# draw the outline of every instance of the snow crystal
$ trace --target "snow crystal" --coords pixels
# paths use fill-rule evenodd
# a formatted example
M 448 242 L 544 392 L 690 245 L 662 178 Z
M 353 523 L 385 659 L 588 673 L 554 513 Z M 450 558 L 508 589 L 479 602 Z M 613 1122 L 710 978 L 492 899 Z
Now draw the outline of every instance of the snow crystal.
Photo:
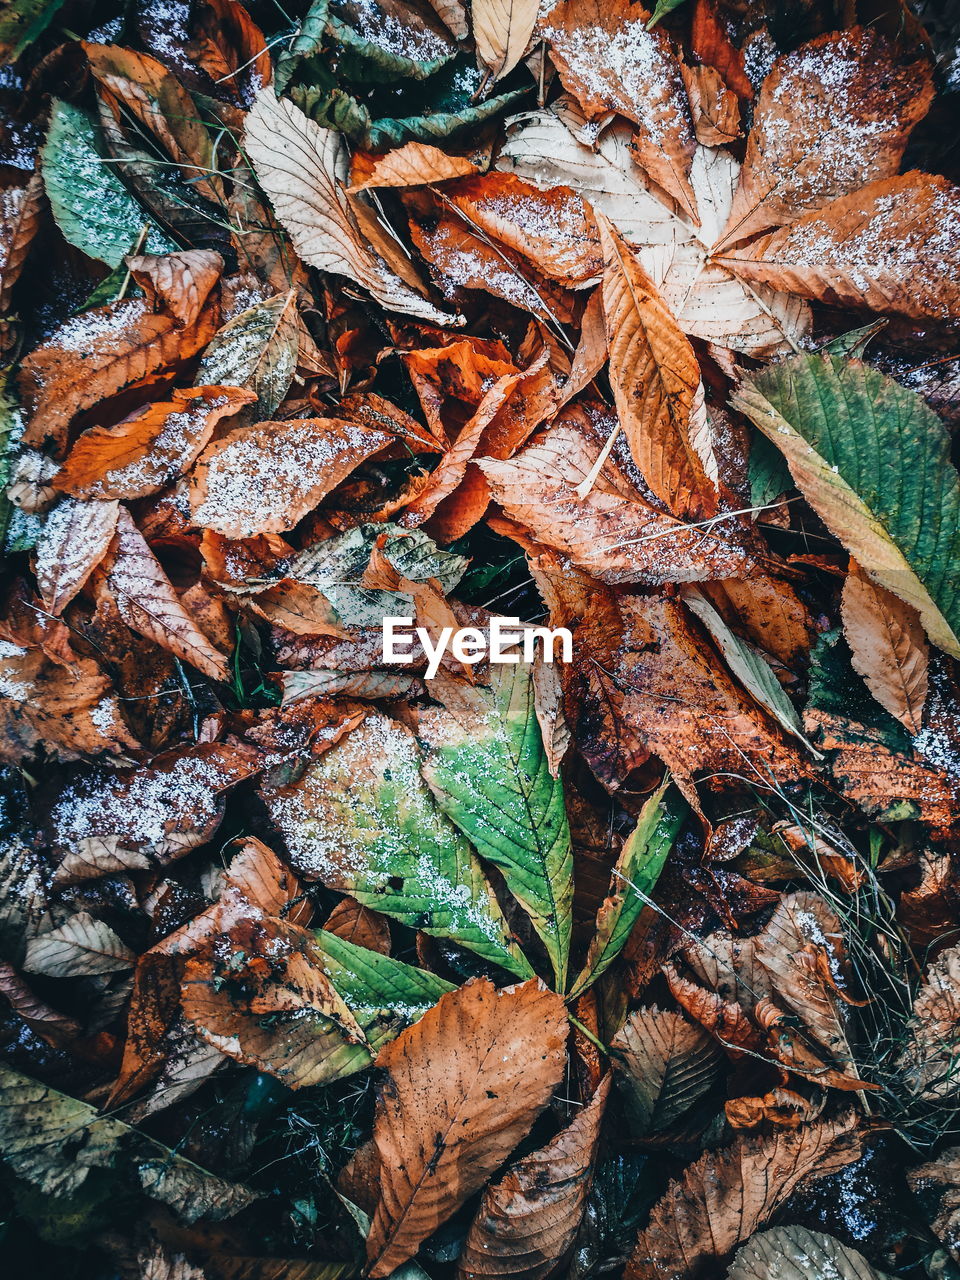
M 32 693 L 34 688 L 33 681 L 20 675 L 15 667 L 7 667 L 0 671 L 0 696 L 19 702 L 25 702 Z M 0 640 L 0 661 L 19 659 L 27 656 L 27 650 L 5 640 Z
M 71 317 L 53 335 L 52 343 L 62 350 L 87 355 L 102 341 L 113 342 L 147 312 L 146 299 L 128 299 L 122 306 L 106 311 L 93 310 Z
M 183 44 L 189 37 L 191 0 L 151 0 L 140 11 L 140 23 L 149 31 L 151 51 L 161 57 L 180 59 L 183 55 Z

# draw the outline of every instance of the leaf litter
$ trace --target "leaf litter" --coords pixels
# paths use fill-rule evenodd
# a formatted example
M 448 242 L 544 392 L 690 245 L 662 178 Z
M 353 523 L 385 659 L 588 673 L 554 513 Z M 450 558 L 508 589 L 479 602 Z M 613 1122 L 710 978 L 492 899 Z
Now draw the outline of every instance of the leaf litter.
M 0 254 L 4 580 L 0 627 L 0 1200 L 13 1270 L 89 1280 L 348 1280 L 352 1277 L 682 1280 L 770 1275 L 949 1280 L 960 1266 L 956 1168 L 960 1139 L 960 682 L 960 485 L 953 459 L 960 290 L 960 190 L 947 136 L 956 38 L 936 6 L 687 2 L 329 0 L 98 5 L 13 0 L 0 23 L 0 135 L 9 140 Z M 495 616 L 571 632 L 570 660 L 499 665 L 433 649 L 443 628 L 486 630 Z M 423 629 L 402 667 L 385 655 L 381 622 L 390 613 Z

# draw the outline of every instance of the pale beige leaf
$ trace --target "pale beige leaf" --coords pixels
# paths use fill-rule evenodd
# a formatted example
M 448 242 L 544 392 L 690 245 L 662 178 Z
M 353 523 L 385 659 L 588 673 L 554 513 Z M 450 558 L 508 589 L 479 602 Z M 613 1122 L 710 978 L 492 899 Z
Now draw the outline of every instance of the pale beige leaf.
M 603 290 L 604 311 L 610 352 L 610 378 L 619 418 L 643 480 L 671 513 L 679 517 L 711 515 L 717 511 L 717 494 L 691 441 L 690 418 L 700 384 L 699 366 L 692 348 L 634 254 L 610 222 L 601 215 L 599 220 L 605 263 Z
M 628 0 L 562 0 L 547 12 L 539 31 L 546 38 L 563 85 L 578 101 L 589 118 L 598 119 L 615 110 L 638 125 L 633 145 L 637 161 L 653 181 L 696 222 L 696 205 L 688 174 L 695 145 L 679 63 L 670 37 L 661 29 L 647 30 L 651 15 L 643 6 Z
M 474 979 L 442 997 L 438 1004 L 382 1050 L 376 1064 L 388 1074 L 374 1119 L 374 1139 L 380 1159 L 380 1189 L 367 1246 L 370 1276 L 386 1277 L 415 1253 L 421 1242 L 487 1181 L 526 1133 L 561 1080 L 565 1065 L 566 1015 L 562 998 L 550 992 L 536 979 L 498 991 L 488 979 Z
M 308 418 L 264 423 L 238 428 L 208 447 L 198 460 L 190 482 L 190 499 L 194 524 L 228 537 L 241 538 L 291 529 L 363 461 L 393 441 L 392 434 L 372 430 L 344 420 L 329 418 Z
M 66 978 L 104 974 L 132 969 L 136 961 L 136 955 L 104 922 L 91 916 L 88 912 L 82 911 L 69 918 L 63 925 L 28 941 L 24 970 L 49 977 Z
M 364 287 L 385 309 L 404 312 L 443 326 L 458 322 L 456 318 L 437 309 L 393 274 L 365 243 L 350 217 L 345 189 L 347 154 L 342 134 L 316 125 L 287 99 L 277 99 L 271 89 L 260 93 L 246 120 L 245 147 L 261 185 L 304 262 L 325 271 L 345 276 Z
M 214 679 L 227 679 L 228 661 L 210 642 L 182 606 L 168 578 L 125 508 L 121 508 L 111 561 L 106 572 L 107 585 L 115 600 L 121 616 L 131 629 L 151 640 Z
M 707 1151 L 674 1182 L 655 1205 L 625 1270 L 626 1280 L 683 1280 L 723 1257 L 762 1226 L 805 1177 L 821 1178 L 850 1164 L 859 1154 L 855 1114 L 850 1111 L 835 1119 L 820 1121 L 796 1132 L 783 1130 L 762 1138 L 738 1136 L 727 1148 Z
M 708 252 L 727 220 L 739 172 L 738 162 L 726 151 L 696 147 L 689 173 L 700 222 L 698 228 L 658 198 L 644 174 L 630 161 L 630 128 L 619 122 L 604 130 L 592 148 L 577 137 L 585 121 L 568 99 L 561 98 L 548 109 L 513 118 L 516 127 L 501 152 L 497 165 L 542 188 L 565 184 L 573 185 L 596 212 L 606 215 L 636 250 L 640 259 L 684 332 L 727 347 L 757 355 L 771 355 L 798 342 L 810 325 L 809 308 L 801 301 L 760 283 L 746 283 L 709 259 Z
M 913 172 L 882 180 L 802 216 L 799 220 L 742 248 L 718 255 L 717 262 L 745 281 L 758 281 L 812 299 L 916 317 L 958 318 L 960 307 L 960 190 L 941 176 Z
M 449 154 L 437 147 L 416 140 L 381 155 L 367 156 L 354 156 L 351 172 L 352 184 L 347 190 L 352 193 L 371 188 L 399 188 L 426 185 L 475 174 L 478 167 L 465 157 Z
M 820 36 L 777 60 L 764 82 L 755 113 L 740 184 L 720 244 L 730 245 L 776 225 L 792 222 L 809 211 L 897 173 L 911 129 L 927 113 L 933 96 L 930 66 L 925 59 L 902 63 L 885 37 L 871 27 L 856 27 Z
M 35 575 L 43 603 L 51 614 L 58 615 L 82 588 L 93 571 L 106 555 L 114 536 L 119 514 L 119 502 L 83 502 L 65 497 L 46 517 L 36 547 Z
M 516 66 L 527 49 L 537 20 L 539 0 L 472 0 L 471 11 L 474 37 L 480 62 L 490 71 L 493 80 L 498 80 Z
M 600 1083 L 592 1099 L 550 1143 L 514 1164 L 501 1180 L 487 1188 L 464 1243 L 457 1270 L 458 1280 L 479 1280 L 483 1277 L 496 1277 L 500 1280 L 546 1280 L 566 1255 L 576 1236 L 590 1186 L 600 1127 L 611 1079 L 609 1073 Z
M 844 582 L 841 604 L 841 614 L 845 637 L 851 649 L 852 664 L 878 702 L 914 736 L 920 732 L 928 685 L 928 648 L 925 634 L 917 613 L 892 593 L 876 584 L 851 561 L 850 571 Z
M 834 1280 L 888 1280 L 886 1273 L 876 1270 L 862 1254 L 829 1235 L 800 1226 L 789 1225 L 775 1228 L 755 1235 L 739 1249 L 726 1275 L 727 1280 L 767 1280 L 775 1275 L 779 1280 L 809 1280 L 813 1277 Z
M 627 1110 L 636 1127 L 635 1137 L 667 1130 L 709 1090 L 717 1078 L 720 1056 L 717 1044 L 702 1028 L 688 1021 L 678 1012 L 661 1010 L 654 1006 L 633 1011 L 611 1043 L 615 1065 L 618 1069 Z

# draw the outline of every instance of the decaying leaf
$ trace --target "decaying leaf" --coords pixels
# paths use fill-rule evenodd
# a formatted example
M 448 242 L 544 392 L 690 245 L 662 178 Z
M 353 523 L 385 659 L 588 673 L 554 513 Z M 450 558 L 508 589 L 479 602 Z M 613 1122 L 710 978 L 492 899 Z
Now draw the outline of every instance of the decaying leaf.
M 858 1157 L 855 1117 L 849 1113 L 832 1121 L 821 1120 L 797 1132 L 779 1131 L 769 1138 L 737 1137 L 729 1147 L 707 1153 L 691 1166 L 654 1207 L 648 1224 L 640 1233 L 625 1274 L 631 1280 L 679 1280 L 716 1259 L 722 1259 L 763 1225 L 803 1179 L 833 1173 Z
M 565 1016 L 562 1000 L 534 980 L 498 992 L 491 982 L 480 978 L 441 998 L 436 1007 L 380 1052 L 377 1065 L 388 1073 L 374 1122 L 374 1138 L 380 1162 L 380 1190 L 367 1243 L 369 1271 L 374 1278 L 390 1274 L 499 1167 L 545 1105 L 563 1073 Z
M 514 1164 L 503 1179 L 487 1189 L 466 1238 L 458 1264 L 458 1275 L 467 1280 L 486 1276 L 523 1277 L 527 1280 L 542 1280 L 553 1271 L 566 1254 L 575 1237 L 590 1184 L 599 1131 L 610 1083 L 609 1075 L 599 1085 L 593 1098 L 549 1144 Z
M 629 1115 L 639 1135 L 670 1129 L 714 1084 L 719 1063 L 719 1053 L 716 1044 L 703 1029 L 689 1022 L 680 1014 L 653 1007 L 632 1012 L 612 1044 Z
M 728 1280 L 761 1280 L 774 1270 L 786 1280 L 800 1280 L 811 1275 L 832 1275 L 838 1280 L 884 1280 L 884 1273 L 877 1270 L 856 1250 L 823 1233 L 796 1226 L 784 1226 L 758 1233 L 739 1249 L 727 1274 Z

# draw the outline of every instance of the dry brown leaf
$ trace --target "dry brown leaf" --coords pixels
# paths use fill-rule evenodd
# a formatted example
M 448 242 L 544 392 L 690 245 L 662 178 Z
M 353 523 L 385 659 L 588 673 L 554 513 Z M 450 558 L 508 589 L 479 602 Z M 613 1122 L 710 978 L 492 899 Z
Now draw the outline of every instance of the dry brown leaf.
M 9 1002 L 11 1007 L 36 1034 L 53 1046 L 66 1048 L 83 1034 L 80 1023 L 54 1009 L 38 998 L 27 983 L 8 962 L 0 961 L 0 994 Z
M 190 499 L 194 524 L 233 539 L 291 529 L 365 459 L 392 443 L 393 436 L 336 418 L 308 418 L 263 423 L 237 428 L 208 447 L 199 458 L 190 481 Z
M 917 317 L 954 318 L 960 315 L 960 237 L 955 233 L 960 213 L 960 190 L 942 177 L 913 172 L 883 180 L 808 213 L 795 222 L 746 246 L 719 254 L 716 260 L 743 280 L 764 282 L 806 298 Z
M 604 445 L 604 436 L 616 430 L 617 418 L 590 403 L 565 409 L 546 433 L 538 436 L 508 462 L 483 457 L 479 462 L 493 496 L 509 515 L 526 525 L 542 542 L 563 552 L 572 562 L 601 581 L 613 584 L 636 582 L 648 585 L 715 578 L 751 572 L 753 565 L 748 542 L 739 538 L 740 530 L 731 520 L 711 529 L 688 525 L 652 506 L 626 474 L 630 459 L 618 459 L 615 447 L 584 498 L 577 490 L 590 474 Z
M 38 588 L 44 605 L 51 614 L 58 615 L 82 588 L 94 570 L 104 558 L 114 538 L 119 515 L 119 505 L 117 501 L 83 502 L 66 497 L 47 515 L 36 546 L 35 574 Z
M 808 656 L 814 635 L 813 622 L 809 610 L 789 583 L 779 578 L 752 576 L 747 578 L 704 583 L 702 589 L 727 622 L 742 630 L 753 643 L 779 660 L 791 672 Z
M 220 254 L 212 250 L 196 249 L 165 255 L 140 255 L 127 257 L 125 261 L 133 278 L 143 289 L 152 302 L 158 303 L 186 327 L 195 322 L 223 271 L 224 261 Z
M 391 949 L 391 937 L 388 919 L 380 913 L 364 906 L 351 897 L 344 897 L 332 910 L 323 925 L 324 930 L 355 944 L 388 956 Z
M 938 838 L 951 839 L 957 830 L 960 811 L 960 782 L 952 770 L 915 752 L 910 756 L 892 749 L 884 731 L 869 727 L 843 716 L 808 708 L 804 720 L 805 731 L 817 747 L 827 755 L 831 780 L 845 798 L 858 805 L 870 816 L 879 817 L 890 811 L 901 811 L 904 805 L 916 806 L 914 811 Z
M 168 364 L 191 357 L 208 342 L 216 326 L 216 313 L 212 303 L 191 327 L 181 328 L 172 316 L 152 313 L 145 298 L 126 299 L 72 317 L 22 362 L 20 379 L 25 401 L 32 415 L 23 436 L 26 444 L 41 444 L 48 441 L 61 448 L 72 416 Z
M 550 45 L 551 55 L 565 88 L 576 98 L 589 118 L 598 119 L 615 110 L 639 126 L 633 144 L 638 165 L 697 223 L 696 201 L 688 177 L 695 145 L 679 65 L 670 37 L 662 29 L 648 30 L 651 15 L 643 6 L 630 0 L 562 0 L 548 11 L 539 29 Z
M 889 42 L 870 26 L 822 35 L 778 59 L 764 82 L 755 111 L 744 166 L 728 223 L 716 247 L 728 246 L 775 226 L 795 221 L 802 215 L 896 173 L 912 127 L 927 113 L 934 94 L 929 64 L 923 58 L 903 64 Z
M 478 57 L 495 82 L 515 67 L 527 50 L 537 21 L 539 0 L 472 0 L 471 16 Z
M 269 916 L 285 916 L 291 923 L 306 924 L 310 910 L 290 906 L 299 895 L 299 884 L 270 849 L 252 837 L 245 840 L 224 873 L 218 901 L 138 957 L 127 1020 L 127 1032 L 120 1072 L 107 1102 L 111 1107 L 123 1104 L 153 1083 L 156 1087 L 136 1106 L 133 1122 L 190 1094 L 208 1077 L 213 1066 L 224 1061 L 219 1051 L 206 1044 L 187 1026 L 181 1012 L 181 984 L 186 958 L 203 950 L 231 921 L 255 908 Z
M 490 238 L 502 246 L 521 255 L 536 270 L 567 288 L 579 288 L 600 278 L 603 266 L 597 225 L 591 210 L 579 193 L 568 186 L 557 185 L 543 190 L 511 173 L 493 171 L 486 174 L 461 180 L 445 188 L 442 194 L 444 207 L 458 209 L 473 232 Z
M 436 147 L 416 140 L 381 155 L 358 152 L 352 156 L 350 172 L 351 186 L 346 190 L 351 193 L 372 188 L 422 186 L 475 174 L 478 167 L 466 157 L 450 154 Z
M 714 147 L 726 145 L 736 140 L 740 134 L 740 112 L 737 97 L 724 83 L 719 71 L 709 66 L 688 67 L 683 65 L 681 70 L 689 101 L 696 139 L 702 145 Z
M 113 547 L 105 575 L 105 585 L 116 602 L 120 615 L 129 627 L 212 678 L 222 680 L 228 678 L 227 658 L 213 646 L 182 606 L 172 585 L 126 509 L 121 508 Z
M 615 1065 L 620 1069 L 627 1110 L 636 1128 L 635 1136 L 667 1130 L 711 1088 L 717 1076 L 720 1057 L 716 1044 L 701 1027 L 688 1022 L 681 1014 L 654 1006 L 633 1011 L 611 1043 Z
M 246 119 L 244 145 L 262 186 L 304 263 L 324 271 L 344 275 L 364 287 L 385 309 L 409 313 L 436 324 L 456 324 L 456 318 L 436 308 L 397 276 L 368 246 L 353 223 L 345 190 L 348 161 L 342 134 L 316 125 L 287 99 L 277 99 L 272 90 L 261 92 Z
M 136 498 L 155 493 L 188 470 L 210 439 L 217 424 L 257 398 L 253 392 L 235 387 L 202 387 L 172 392 L 172 399 L 146 405 L 113 427 L 92 427 L 79 437 L 55 479 L 57 486 L 79 498 Z
M 667 962 L 662 968 L 671 993 L 684 1010 L 718 1041 L 733 1059 L 740 1056 L 740 1049 L 754 1054 L 761 1051 L 763 1044 L 762 1036 L 750 1020 L 740 1003 L 704 987 L 679 973 L 675 964 Z
M 727 1148 L 707 1152 L 687 1168 L 680 1180 L 672 1183 L 652 1211 L 647 1226 L 642 1230 L 625 1272 L 625 1280 L 684 1280 L 723 1258 L 762 1226 L 805 1177 L 820 1178 L 851 1163 L 859 1154 L 855 1114 L 850 1112 L 833 1120 L 822 1120 L 797 1131 L 778 1131 L 766 1138 L 738 1137 Z
M 718 498 L 693 443 L 691 418 L 700 385 L 700 370 L 692 348 L 634 254 L 607 218 L 598 217 L 605 262 L 603 289 L 604 310 L 610 356 L 609 373 L 619 418 L 643 480 L 671 513 L 678 517 L 714 515 Z
M 110 681 L 92 659 L 71 658 L 68 666 L 48 658 L 41 649 L 29 649 L 5 640 L 0 642 L 0 677 L 4 696 L 0 700 L 0 755 L 13 763 L 30 754 L 41 744 L 59 759 L 74 760 L 85 754 L 116 753 L 136 747 L 137 741 L 130 731 Z
M 608 1074 L 599 1084 L 592 1099 L 549 1144 L 518 1161 L 500 1181 L 487 1188 L 465 1240 L 456 1275 L 463 1280 L 497 1277 L 507 1280 L 545 1280 L 565 1257 L 577 1233 L 592 1179 L 594 1159 L 611 1078 Z
M 940 953 L 930 966 L 923 984 L 915 997 L 912 1016 L 907 1027 L 908 1039 L 898 1057 L 898 1064 L 910 1093 L 919 1095 L 929 1100 L 954 1097 L 960 1090 L 960 947 L 955 946 Z
M 0 192 L 0 315 L 9 310 L 13 288 L 21 274 L 31 245 L 40 225 L 40 218 L 44 202 L 44 188 L 39 168 L 23 186 L 10 186 Z
M 798 1129 L 815 1121 L 823 1111 L 828 1095 L 821 1090 L 812 1099 L 792 1089 L 778 1087 L 761 1096 L 742 1096 L 728 1100 L 723 1106 L 728 1123 L 735 1129 L 755 1129 L 766 1123 L 780 1128 Z
M 748 101 L 754 97 L 753 86 L 746 74 L 744 53 L 733 44 L 719 15 L 716 0 L 695 0 L 691 23 L 690 40 L 691 48 L 696 58 L 719 72 L 728 86 L 741 100 Z
M 927 693 L 929 652 L 925 633 L 917 612 L 890 592 L 876 584 L 851 560 L 850 570 L 844 581 L 841 606 L 844 635 L 850 647 L 852 664 L 878 702 L 913 735 L 920 732 Z
M 566 1015 L 562 1000 L 536 979 L 498 991 L 488 979 L 474 979 L 442 997 L 437 1005 L 381 1051 L 376 1064 L 388 1073 L 374 1121 L 374 1139 L 380 1158 L 380 1194 L 367 1243 L 370 1276 L 385 1277 L 415 1253 L 421 1242 L 487 1181 L 530 1127 L 561 1080 L 565 1064 Z
M 91 769 L 77 776 L 62 788 L 50 812 L 50 842 L 60 858 L 56 882 L 69 884 L 117 872 L 162 867 L 210 838 L 222 820 L 226 791 L 257 771 L 261 753 L 249 745 L 208 742 L 155 755 L 149 765 L 123 769 Z
M 797 1015 L 804 1026 L 841 1070 L 855 1076 L 857 1072 L 847 1035 L 846 1018 L 843 1003 L 849 987 L 850 967 L 845 953 L 841 922 L 824 899 L 815 893 L 803 891 L 785 896 L 755 942 L 755 959 L 768 973 L 777 997 Z
M 654 753 L 667 763 L 685 796 L 698 807 L 692 774 L 703 770 L 721 784 L 725 775 L 769 785 L 771 780 L 794 781 L 806 775 L 809 769 L 770 719 L 745 697 L 694 630 L 678 601 L 626 596 L 619 599 L 620 631 L 611 637 L 602 619 L 586 618 L 574 637 L 578 708 L 572 726 L 587 760 L 603 782 L 615 787 L 621 784 L 630 769 Z
M 126 110 L 154 136 L 178 165 L 184 179 L 203 196 L 215 202 L 223 197 L 223 182 L 217 171 L 212 138 L 194 101 L 177 79 L 162 63 L 147 55 L 115 45 L 84 43 L 83 48 L 93 74 L 105 93 L 109 104 L 118 117 Z

